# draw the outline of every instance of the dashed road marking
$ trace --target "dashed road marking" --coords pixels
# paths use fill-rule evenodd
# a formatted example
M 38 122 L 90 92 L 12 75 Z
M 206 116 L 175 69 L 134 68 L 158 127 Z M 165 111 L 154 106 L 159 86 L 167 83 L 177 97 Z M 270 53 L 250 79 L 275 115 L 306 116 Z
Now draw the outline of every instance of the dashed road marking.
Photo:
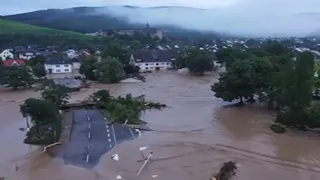
M 90 117 L 88 115 L 87 119 L 88 117 L 88 121 L 90 121 Z
M 89 130 L 91 127 L 91 123 L 89 123 L 88 126 Z
M 111 148 L 112 146 L 110 143 L 109 147 Z
M 130 127 L 129 130 L 133 138 L 135 138 L 135 137 Z
M 108 134 L 107 134 L 109 138 L 110 136 L 109 132 Z
M 91 136 L 91 133 L 89 131 L 88 133 L 88 137 L 90 140 Z
M 115 147 L 117 145 L 116 138 L 114 130 L 114 125 L 112 124 L 111 126 L 113 134 L 114 141 L 115 143 Z
M 109 129 L 107 129 L 108 134 L 109 133 Z
M 106 124 L 106 128 L 109 128 L 108 124 L 107 126 Z
M 111 139 L 109 138 L 108 137 L 108 141 L 111 142 Z

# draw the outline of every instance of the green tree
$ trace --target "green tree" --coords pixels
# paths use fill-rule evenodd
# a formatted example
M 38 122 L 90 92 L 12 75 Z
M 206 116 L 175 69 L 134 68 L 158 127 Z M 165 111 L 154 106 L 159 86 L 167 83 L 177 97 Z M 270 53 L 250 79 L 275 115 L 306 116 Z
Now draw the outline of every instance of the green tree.
M 102 54 L 102 58 L 112 57 L 117 58 L 119 59 L 121 63 L 125 65 L 129 64 L 129 62 L 128 51 L 120 45 L 119 45 L 111 44 L 113 45 L 108 45 L 105 50 L 104 50 Z
M 39 62 L 40 63 L 37 63 L 31 67 L 32 69 L 32 71 L 33 75 L 34 75 L 39 78 L 40 78 L 46 75 L 46 73 L 45 69 L 44 64 L 43 64 Z
M 189 67 L 187 68 L 193 73 L 198 73 L 199 75 L 203 75 L 205 71 L 210 71 L 214 70 L 214 63 L 213 65 L 214 56 L 209 52 L 205 50 L 201 50 L 194 48 L 195 49 L 190 49 L 186 51 L 181 53 L 177 60 L 175 65 L 179 68 Z
M 51 102 L 57 106 L 57 107 L 61 107 L 63 104 L 67 104 L 70 97 L 68 93 L 68 89 L 66 86 L 54 84 L 53 82 L 46 82 L 48 83 L 43 83 L 39 89 L 37 89 L 41 91 L 41 96 L 42 98 Z
M 223 73 L 219 79 L 219 82 L 215 83 L 211 86 L 211 90 L 215 92 L 215 97 L 221 98 L 226 101 L 230 102 L 237 99 L 240 99 L 240 104 L 243 104 L 243 99 L 252 97 L 255 91 L 254 83 L 254 69 L 250 60 L 237 60 L 232 63 L 231 67 L 226 71 L 228 72 Z
M 3 73 L 3 77 L 2 75 L 1 80 L 2 84 L 9 86 L 7 87 L 12 87 L 14 90 L 19 88 L 20 87 L 31 87 L 32 83 L 33 85 L 34 80 L 30 71 L 27 67 L 23 66 L 13 66 L 9 67 L 5 67 Z
M 31 66 L 32 67 L 38 64 L 44 64 L 46 59 L 45 58 L 44 56 L 36 56 L 32 58 L 27 61 L 27 65 Z
M 124 65 L 120 62 L 118 58 L 116 58 L 108 57 L 104 59 L 103 58 L 101 62 L 97 63 L 97 71 L 95 72 L 95 76 L 96 76 L 98 81 L 104 83 L 114 83 L 118 82 L 124 78 L 125 78 Z
M 24 117 L 28 116 L 31 117 L 31 120 L 36 127 L 36 130 L 37 134 L 40 134 L 40 129 L 39 131 L 40 126 L 51 122 L 57 120 L 58 112 L 58 110 L 54 104 L 47 100 L 43 100 L 31 98 L 28 98 L 20 107 L 20 111 Z
M 95 72 L 97 65 L 96 67 L 98 60 L 96 57 L 92 56 L 91 56 L 81 62 L 81 66 L 80 67 L 79 72 L 84 75 L 87 79 L 92 80 L 96 80 Z

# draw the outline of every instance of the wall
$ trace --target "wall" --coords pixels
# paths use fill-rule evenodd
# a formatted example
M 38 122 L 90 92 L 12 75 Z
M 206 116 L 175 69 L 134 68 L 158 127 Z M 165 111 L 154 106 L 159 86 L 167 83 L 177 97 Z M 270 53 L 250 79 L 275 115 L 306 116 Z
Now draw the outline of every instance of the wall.
M 135 65 L 140 67 L 140 71 L 142 72 L 149 71 L 155 71 L 158 67 L 159 69 L 160 70 L 165 70 L 171 68 L 172 68 L 172 63 L 170 62 L 143 62 L 139 63 L 135 63 Z
M 50 71 L 49 69 L 52 69 L 51 73 L 52 72 L 53 74 L 58 73 L 72 73 L 72 65 L 70 64 L 56 64 L 58 65 L 52 64 L 45 64 L 45 69 L 48 74 Z
M 0 53 L 0 57 L 2 60 L 6 60 L 8 57 L 12 59 L 13 58 L 13 54 L 8 50 L 7 49 L 5 50 Z

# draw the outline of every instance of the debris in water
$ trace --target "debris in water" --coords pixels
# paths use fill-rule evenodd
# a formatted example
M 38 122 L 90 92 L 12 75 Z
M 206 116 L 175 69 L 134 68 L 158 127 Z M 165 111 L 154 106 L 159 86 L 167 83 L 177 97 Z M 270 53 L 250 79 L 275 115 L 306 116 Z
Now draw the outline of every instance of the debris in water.
M 119 158 L 118 154 L 114 154 L 110 157 L 114 160 L 117 161 L 119 160 Z
M 19 128 L 20 131 L 25 131 L 25 128 Z M 0 178 L 0 180 L 1 180 L 1 179 Z
M 159 176 L 157 175 L 152 175 L 152 178 L 157 178 Z
M 116 180 L 119 180 L 123 178 L 119 175 L 118 174 L 116 178 L 118 179 Z
M 233 177 L 236 173 L 237 168 L 238 170 L 239 165 L 237 165 L 237 163 L 233 161 L 229 161 L 225 163 L 224 163 L 219 172 L 215 176 L 210 179 L 211 180 L 230 180 L 232 176 Z

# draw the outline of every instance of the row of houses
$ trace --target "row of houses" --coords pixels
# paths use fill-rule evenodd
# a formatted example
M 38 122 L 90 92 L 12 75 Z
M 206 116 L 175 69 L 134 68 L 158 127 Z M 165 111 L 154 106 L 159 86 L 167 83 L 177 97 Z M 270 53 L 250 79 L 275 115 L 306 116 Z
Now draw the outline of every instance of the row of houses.
M 53 56 L 57 54 L 65 54 L 68 58 L 73 58 L 81 56 L 87 56 L 91 54 L 86 51 L 87 50 L 81 50 L 69 49 L 63 50 L 59 49 L 54 46 L 49 46 L 45 48 L 36 48 L 26 47 L 18 46 L 20 47 L 9 48 L 1 50 L 0 51 L 0 59 L 4 60 L 9 59 L 20 59 L 29 60 L 34 57 L 39 56 L 48 57 Z

